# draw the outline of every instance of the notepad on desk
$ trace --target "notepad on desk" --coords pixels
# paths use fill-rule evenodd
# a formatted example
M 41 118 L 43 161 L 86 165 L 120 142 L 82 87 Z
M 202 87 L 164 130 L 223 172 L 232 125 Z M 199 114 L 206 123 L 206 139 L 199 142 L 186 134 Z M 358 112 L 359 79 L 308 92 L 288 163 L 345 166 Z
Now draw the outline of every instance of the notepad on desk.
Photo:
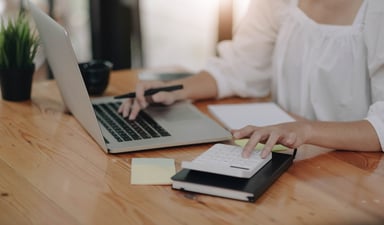
M 263 126 L 271 125 L 286 122 L 291 122 L 295 120 L 287 113 L 283 110 L 276 104 L 272 102 L 267 102 L 265 103 L 251 103 L 231 104 L 227 104 L 209 105 L 208 108 L 211 113 L 228 129 L 239 129 L 248 125 Z
M 174 159 L 162 158 L 132 158 L 131 164 L 132 166 L 131 180 L 131 184 L 140 185 L 171 185 L 171 178 L 175 173 L 175 166 Z

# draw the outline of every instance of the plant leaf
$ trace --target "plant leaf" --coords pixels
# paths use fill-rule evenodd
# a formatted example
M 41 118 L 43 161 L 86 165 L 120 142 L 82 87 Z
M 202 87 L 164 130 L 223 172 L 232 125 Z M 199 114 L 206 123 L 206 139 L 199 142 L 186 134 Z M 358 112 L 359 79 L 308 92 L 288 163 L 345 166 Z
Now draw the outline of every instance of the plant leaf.
M 31 29 L 28 18 L 25 13 L 19 13 L 18 17 L 13 20 L 9 20 L 7 24 L 2 19 L 0 26 L 0 68 L 20 68 L 27 67 L 32 65 L 38 49 L 39 43 L 39 39 L 35 32 Z

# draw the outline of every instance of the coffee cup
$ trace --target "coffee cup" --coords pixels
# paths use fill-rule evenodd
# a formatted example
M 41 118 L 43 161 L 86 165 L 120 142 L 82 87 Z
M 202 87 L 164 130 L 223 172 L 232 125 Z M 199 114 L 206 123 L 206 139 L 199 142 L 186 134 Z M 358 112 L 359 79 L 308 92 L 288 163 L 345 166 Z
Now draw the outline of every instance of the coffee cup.
M 109 83 L 109 81 L 110 73 L 113 67 L 112 63 L 106 60 L 90 60 L 92 61 L 81 63 L 79 63 L 79 67 L 86 87 L 89 95 L 102 95 L 103 93 L 106 89 Z

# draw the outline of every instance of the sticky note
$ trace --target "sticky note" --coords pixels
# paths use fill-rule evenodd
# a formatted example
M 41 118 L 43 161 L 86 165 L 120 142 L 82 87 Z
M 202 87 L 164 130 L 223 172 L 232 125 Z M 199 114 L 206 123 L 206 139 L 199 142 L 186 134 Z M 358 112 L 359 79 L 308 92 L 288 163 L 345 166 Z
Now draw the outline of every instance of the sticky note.
M 249 139 L 238 139 L 234 141 L 236 145 L 243 147 L 245 146 Z M 272 151 L 280 151 L 287 150 L 288 148 L 282 145 L 278 144 L 276 145 L 274 145 L 273 149 L 272 147 Z M 255 150 L 262 150 L 264 146 L 264 144 L 260 143 L 258 143 L 255 148 Z
M 176 172 L 174 159 L 162 158 L 132 158 L 131 165 L 131 184 L 144 185 L 171 185 L 171 178 Z

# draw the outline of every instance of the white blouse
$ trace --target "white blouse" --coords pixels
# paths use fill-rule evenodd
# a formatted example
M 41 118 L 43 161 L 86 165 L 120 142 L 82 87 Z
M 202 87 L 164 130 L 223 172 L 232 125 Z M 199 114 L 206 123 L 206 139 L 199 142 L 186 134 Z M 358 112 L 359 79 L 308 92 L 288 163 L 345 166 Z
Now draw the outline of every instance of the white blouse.
M 205 70 L 212 74 L 218 85 L 219 98 L 237 95 L 243 97 L 261 97 L 272 93 L 272 97 L 280 106 L 289 111 L 310 119 L 326 121 L 349 121 L 367 119 L 374 127 L 379 137 L 383 151 L 384 148 L 384 0 L 365 0 L 356 16 L 353 24 L 349 26 L 327 25 L 317 23 L 308 17 L 298 6 L 298 0 L 251 0 L 247 14 L 244 18 L 232 41 L 224 41 L 218 45 L 219 56 L 209 60 Z

